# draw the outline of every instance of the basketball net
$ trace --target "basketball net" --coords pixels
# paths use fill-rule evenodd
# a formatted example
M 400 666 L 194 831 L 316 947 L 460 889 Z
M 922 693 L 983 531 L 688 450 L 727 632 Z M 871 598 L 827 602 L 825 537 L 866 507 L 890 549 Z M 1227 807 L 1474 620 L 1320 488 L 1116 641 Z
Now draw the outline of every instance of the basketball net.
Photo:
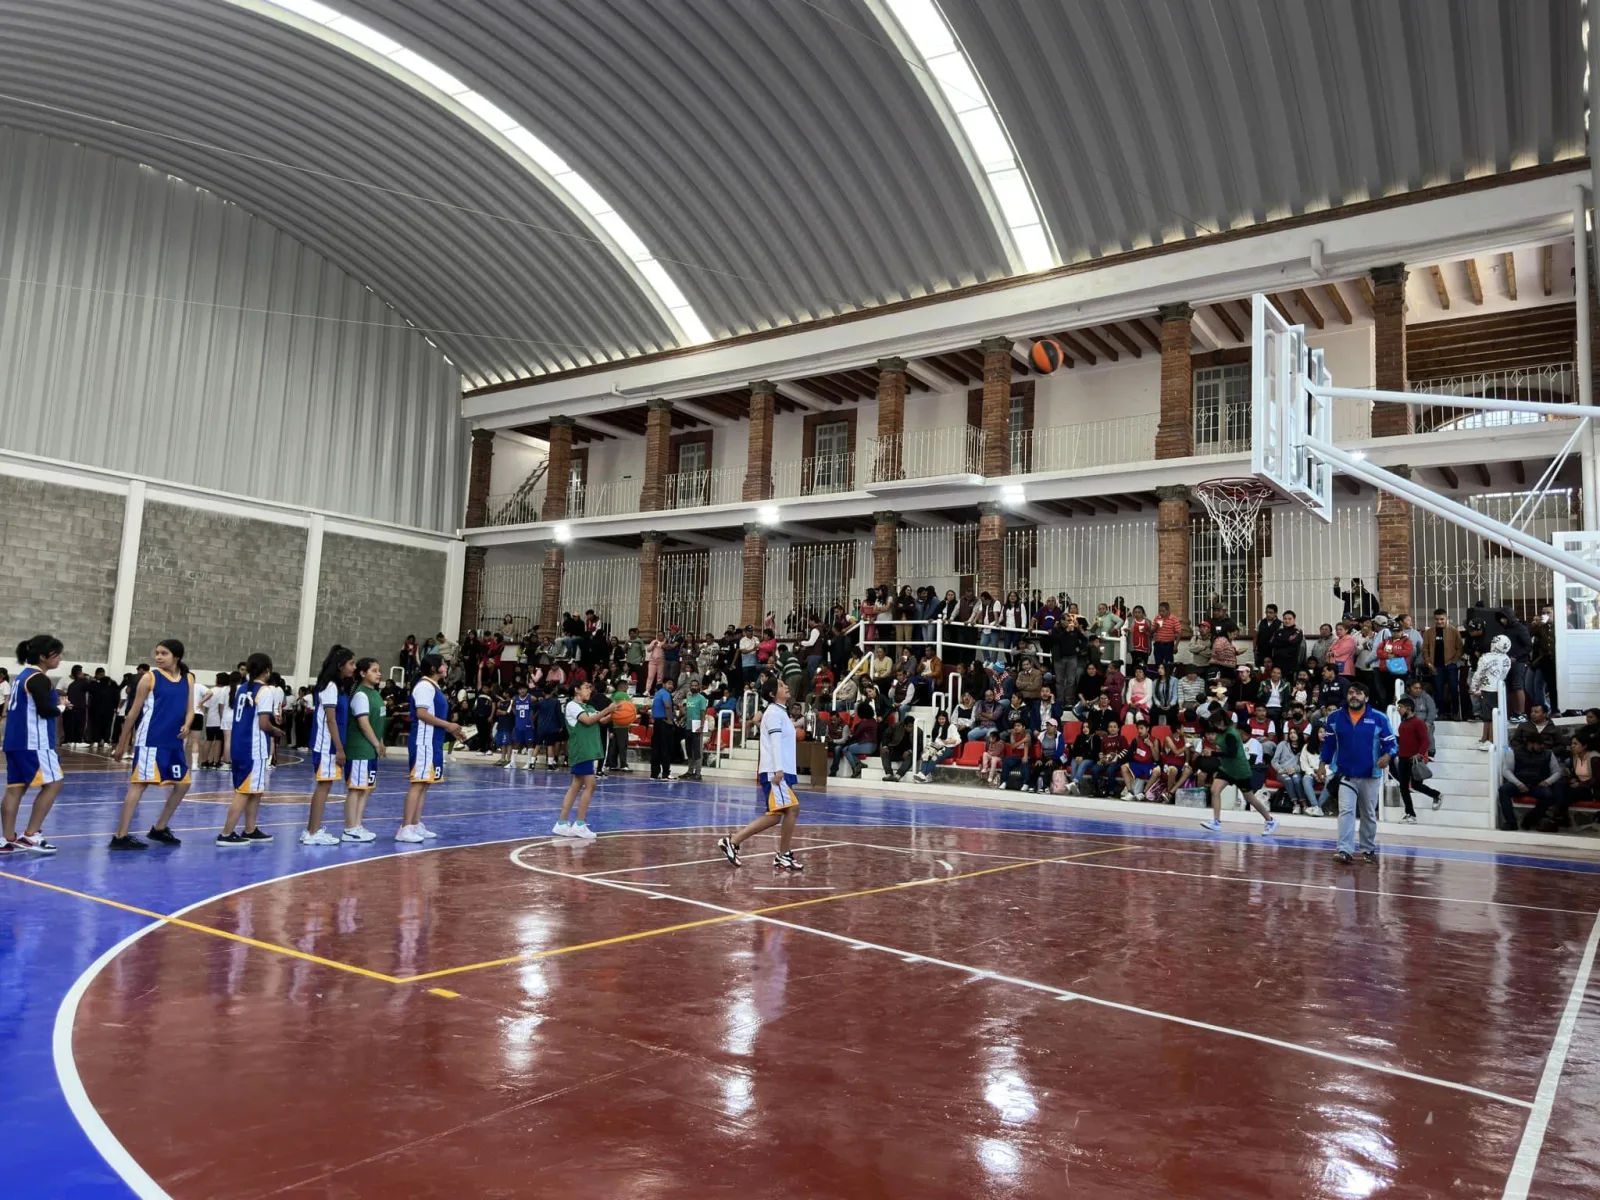
M 1224 548 L 1231 553 L 1250 545 L 1254 538 L 1258 518 L 1263 505 L 1278 496 L 1274 489 L 1258 480 L 1250 478 L 1209 480 L 1194 486 L 1192 492 L 1213 520 Z

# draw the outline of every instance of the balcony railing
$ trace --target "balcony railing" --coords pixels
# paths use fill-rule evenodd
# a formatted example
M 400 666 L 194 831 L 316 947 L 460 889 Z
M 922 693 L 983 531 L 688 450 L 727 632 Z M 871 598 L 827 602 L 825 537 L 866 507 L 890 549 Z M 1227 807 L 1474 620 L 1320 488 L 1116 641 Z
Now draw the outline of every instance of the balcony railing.
M 1158 414 L 1150 413 L 1112 419 L 1012 432 L 1010 448 L 1010 474 L 1023 474 L 1076 469 L 1153 460 Z
M 799 460 L 791 460 L 774 464 L 772 473 L 773 497 L 777 499 L 848 492 L 855 488 L 855 453 L 845 452 L 812 456 Z
M 668 475 L 665 481 L 664 508 L 669 509 L 682 509 L 735 503 L 742 499 L 745 468 L 737 467 L 681 472 Z
M 541 486 L 532 491 L 520 494 L 514 493 L 491 495 L 487 500 L 485 525 L 490 526 L 505 526 L 538 522 L 541 518 L 546 489 Z
M 1577 372 L 1575 363 L 1555 363 L 1461 376 L 1414 381 L 1409 384 L 1410 392 L 1444 397 L 1465 397 L 1539 401 L 1553 403 L 1576 402 L 1578 390 Z M 1421 432 L 1475 429 L 1534 423 L 1554 419 L 1541 414 L 1475 409 L 1441 403 L 1418 408 L 1416 412 L 1416 429 Z
M 968 425 L 960 425 L 912 431 L 883 438 L 869 438 L 866 451 L 870 469 L 870 482 L 877 483 L 965 474 L 982 474 L 985 439 L 983 430 Z

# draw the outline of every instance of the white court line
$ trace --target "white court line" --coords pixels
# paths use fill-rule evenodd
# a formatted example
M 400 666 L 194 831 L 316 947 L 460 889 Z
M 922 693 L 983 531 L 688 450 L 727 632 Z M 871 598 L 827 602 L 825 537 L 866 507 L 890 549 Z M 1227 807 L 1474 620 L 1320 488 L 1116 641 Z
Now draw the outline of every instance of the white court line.
M 760 892 L 803 892 L 836 891 L 837 887 L 829 886 L 757 886 L 750 890 Z
M 702 865 L 726 862 L 725 856 L 719 853 L 718 856 L 696 860 L 687 860 L 679 862 L 620 868 L 583 874 L 582 878 L 597 879 L 609 876 L 659 870 L 692 865 Z M 830 842 L 817 845 L 809 845 L 803 848 L 809 851 L 817 850 L 858 843 Z M 653 883 L 646 884 L 642 881 L 636 881 L 647 886 L 660 886 Z
M 1600 916 L 1597 917 L 1589 937 L 1544 1069 L 1514 1163 L 1503 1194 L 1503 1200 L 1527 1200 L 1562 1073 L 1600 942 Z
M 978 979 L 988 979 L 1048 994 L 1063 1000 L 1073 1000 L 1245 1039 L 1376 1072 L 1459 1091 L 1522 1108 L 1533 1108 L 1533 1103 L 1458 1082 L 1419 1074 L 1379 1062 L 1340 1054 L 1266 1036 L 1103 999 L 1027 979 L 883 945 L 858 938 L 684 896 L 660 897 L 721 913 L 762 922 L 844 943 L 854 949 L 868 949 L 895 956 L 902 961 L 945 967 Z M 513 849 L 509 858 L 514 865 L 533 872 L 636 892 L 636 888 L 615 880 L 573 875 L 523 862 L 520 856 L 526 846 Z
M 1412 899 L 1444 903 L 1474 904 L 1553 913 L 1591 915 L 1591 910 L 1561 908 L 1466 897 L 1440 896 L 1375 889 L 1360 889 L 1307 881 L 1280 880 L 1214 873 L 1180 871 L 1161 868 L 1141 868 L 1102 862 L 1062 861 L 1051 864 L 1066 867 L 1110 870 L 1305 889 L 1325 893 Z M 902 847 L 852 841 L 838 844 L 867 847 L 898 853 L 931 855 L 949 853 L 968 857 L 1006 859 L 1029 861 L 1025 856 L 1010 856 L 964 850 L 928 849 L 917 847 Z

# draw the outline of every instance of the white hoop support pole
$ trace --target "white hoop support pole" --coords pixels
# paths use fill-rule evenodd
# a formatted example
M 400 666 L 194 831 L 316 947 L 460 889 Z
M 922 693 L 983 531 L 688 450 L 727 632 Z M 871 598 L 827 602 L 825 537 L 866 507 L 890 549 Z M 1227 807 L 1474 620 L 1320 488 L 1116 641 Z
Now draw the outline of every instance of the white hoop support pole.
M 1417 392 L 1396 392 L 1372 389 L 1362 389 L 1307 383 L 1304 390 L 1311 395 L 1333 399 L 1345 399 L 1407 404 L 1417 406 L 1438 405 L 1496 411 L 1526 412 L 1555 418 L 1586 419 L 1593 413 L 1576 404 L 1558 404 L 1545 402 L 1446 395 Z
M 1342 472 L 1404 499 L 1427 511 L 1451 521 L 1552 570 L 1600 592 L 1600 568 L 1531 534 L 1495 520 L 1362 459 L 1358 459 L 1337 447 L 1320 439 L 1307 437 L 1303 446 L 1313 455 L 1340 468 Z

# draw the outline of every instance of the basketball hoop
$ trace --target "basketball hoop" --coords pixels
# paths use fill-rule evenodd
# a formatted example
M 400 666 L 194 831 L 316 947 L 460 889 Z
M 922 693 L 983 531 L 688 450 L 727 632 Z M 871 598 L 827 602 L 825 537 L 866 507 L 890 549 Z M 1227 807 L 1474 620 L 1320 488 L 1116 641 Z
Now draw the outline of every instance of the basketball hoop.
M 1255 478 L 1231 478 L 1205 481 L 1192 487 L 1192 493 L 1204 507 L 1217 527 L 1219 537 L 1225 549 L 1231 553 L 1250 545 L 1254 538 L 1259 514 L 1264 505 L 1278 500 L 1279 496 L 1275 489 Z

